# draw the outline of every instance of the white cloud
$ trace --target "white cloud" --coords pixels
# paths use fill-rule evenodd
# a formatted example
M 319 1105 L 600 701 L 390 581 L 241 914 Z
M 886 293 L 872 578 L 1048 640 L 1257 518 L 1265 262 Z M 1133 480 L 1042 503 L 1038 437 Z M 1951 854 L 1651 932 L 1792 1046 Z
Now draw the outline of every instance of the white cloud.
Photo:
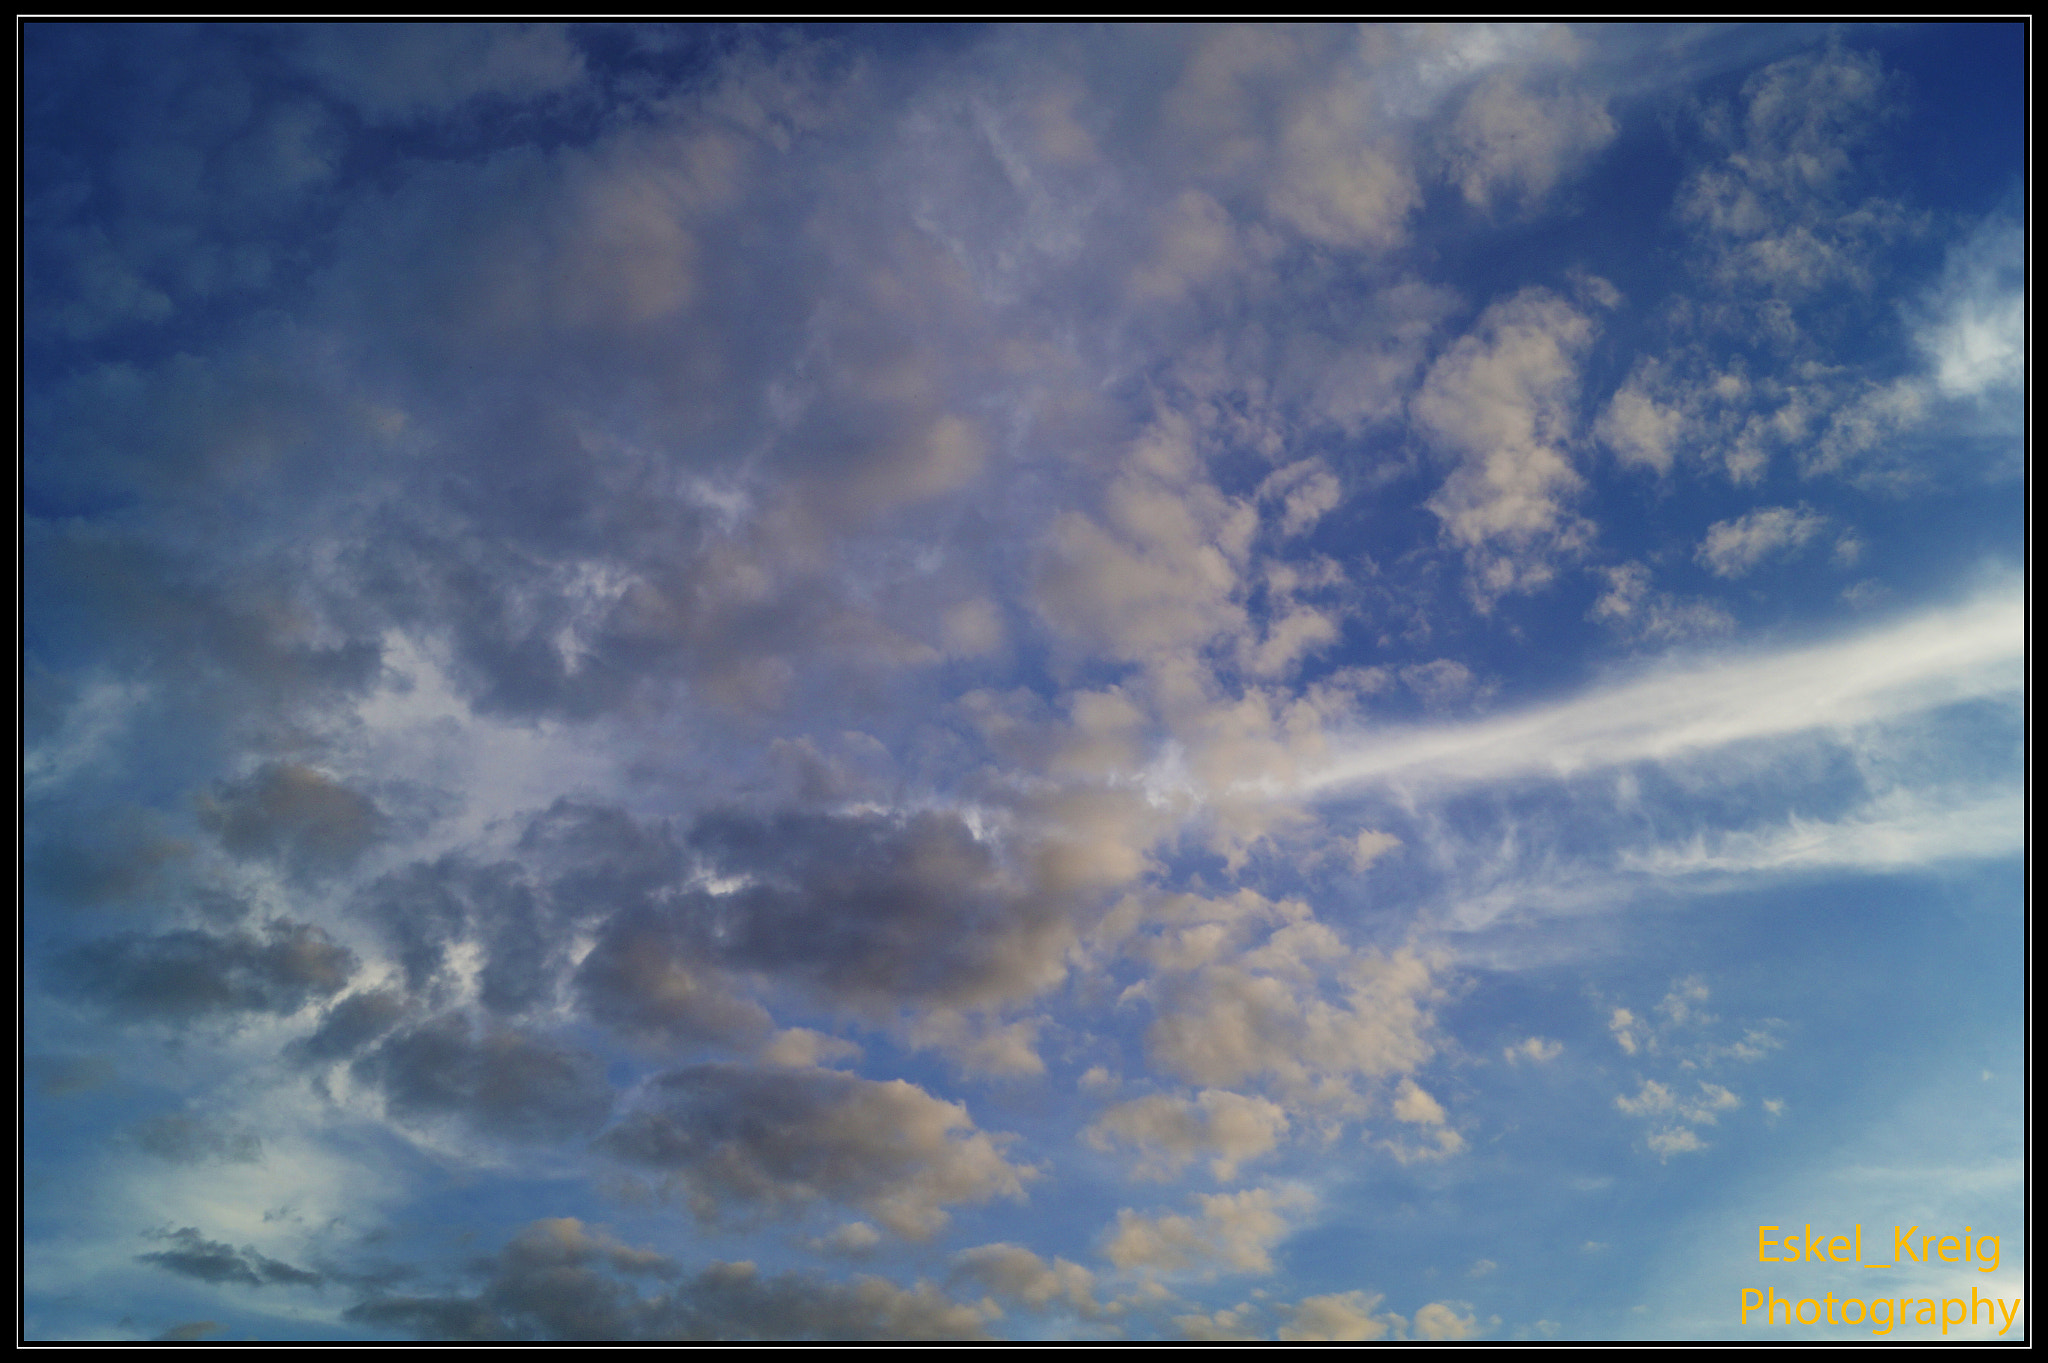
M 957 1270 L 1005 1300 L 1034 1311 L 1059 1307 L 1089 1320 L 1104 1313 L 1104 1307 L 1094 1296 L 1094 1276 L 1087 1268 L 1057 1256 L 1050 1262 L 1020 1245 L 996 1243 L 963 1250 L 953 1257 Z
M 1211 1171 L 1220 1182 L 1235 1179 L 1240 1163 L 1272 1151 L 1290 1126 L 1285 1110 L 1272 1102 L 1223 1090 L 1205 1089 L 1192 1101 L 1164 1095 L 1147 1096 L 1110 1107 L 1087 1131 L 1086 1138 L 1100 1149 L 1116 1143 L 1128 1144 L 1140 1154 L 1139 1176 L 1170 1178 L 1195 1159 L 1212 1154 Z
M 1809 542 L 1827 525 L 1827 518 L 1803 508 L 1766 507 L 1712 525 L 1697 552 L 1697 560 L 1718 576 L 1729 579 L 1744 576 L 1766 560 L 1785 556 Z
M 1271 1250 L 1290 1230 L 1287 1214 L 1310 1207 L 1314 1200 L 1303 1188 L 1258 1188 L 1232 1194 L 1197 1195 L 1194 1199 L 1201 1209 L 1194 1217 L 1171 1212 L 1149 1217 L 1128 1208 L 1120 1211 L 1104 1252 L 1119 1269 L 1151 1272 L 1213 1274 L 1220 1270 L 1263 1274 L 1273 1272 Z
M 1405 1323 L 1400 1316 L 1377 1311 L 1384 1299 L 1382 1294 L 1353 1291 L 1344 1293 L 1306 1298 L 1296 1305 L 1288 1321 L 1275 1332 L 1279 1340 L 1291 1342 L 1368 1342 L 1392 1336 L 1398 1338 Z
M 1985 396 L 2001 390 L 2017 390 L 2024 378 L 2026 303 L 2024 280 L 2025 241 L 2019 223 L 1994 215 L 1951 252 L 1942 282 L 1927 308 L 1927 316 L 1916 338 L 1934 364 L 1936 383 L 1945 395 L 1963 397 Z
M 1422 1338 L 1432 1340 L 1458 1340 L 1474 1338 L 1478 1333 L 1478 1326 L 1470 1304 L 1459 1302 L 1433 1302 L 1422 1307 L 1416 1312 L 1415 1331 Z
M 1558 561 L 1577 556 L 1590 541 L 1593 527 L 1569 509 L 1584 485 L 1571 457 L 1579 361 L 1595 334 L 1591 320 L 1548 291 L 1530 288 L 1488 308 L 1473 329 L 1436 361 L 1413 405 L 1414 416 L 1455 461 L 1453 473 L 1429 503 L 1451 541 L 1467 552 L 1475 597 L 1483 603 L 1508 592 L 1536 590 L 1551 581 Z
M 1564 1051 L 1562 1043 L 1552 1039 L 1532 1036 L 1504 1048 L 1505 1057 L 1512 1065 L 1526 1062 L 1542 1064 L 1555 1059 Z
M 1618 128 L 1597 95 L 1568 87 L 1546 94 L 1530 90 L 1522 73 L 1500 70 L 1483 79 L 1454 119 L 1450 129 L 1449 172 L 1470 204 L 1486 210 L 1506 199 L 1533 205 L 1612 140 Z
M 1627 636 L 1645 642 L 1670 643 L 1734 630 L 1735 622 L 1725 609 L 1710 601 L 1652 589 L 1650 569 L 1637 561 L 1597 570 L 1608 584 L 1587 615 Z
M 1961 700 L 2012 693 L 2018 686 L 2024 636 L 2022 599 L 2009 589 L 1998 589 L 1951 609 L 1933 611 L 1837 641 L 1725 661 L 1666 667 L 1639 680 L 1598 689 L 1564 703 L 1498 719 L 1333 739 L 1334 760 L 1303 782 L 1310 792 L 1333 794 L 1373 783 L 1417 789 L 1447 788 L 1526 775 L 1560 776 L 1636 761 L 1674 759 L 1682 754 L 1822 727 L 1842 729 Z

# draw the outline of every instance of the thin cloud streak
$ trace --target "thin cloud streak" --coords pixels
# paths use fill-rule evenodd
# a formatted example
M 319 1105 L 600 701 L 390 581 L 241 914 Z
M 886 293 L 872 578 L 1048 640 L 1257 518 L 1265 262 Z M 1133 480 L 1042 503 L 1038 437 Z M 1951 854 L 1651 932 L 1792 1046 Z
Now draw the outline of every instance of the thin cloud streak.
M 1294 793 L 1331 799 L 1377 785 L 1413 791 L 1456 787 L 1533 775 L 1563 776 L 1822 728 L 1846 728 L 1971 699 L 2017 694 L 2023 684 L 2024 600 L 2018 589 L 2007 588 L 1980 596 L 1958 609 L 1931 612 L 1858 637 L 1747 659 L 1661 672 L 1552 706 L 1471 724 L 1354 735 L 1322 769 L 1307 773 Z

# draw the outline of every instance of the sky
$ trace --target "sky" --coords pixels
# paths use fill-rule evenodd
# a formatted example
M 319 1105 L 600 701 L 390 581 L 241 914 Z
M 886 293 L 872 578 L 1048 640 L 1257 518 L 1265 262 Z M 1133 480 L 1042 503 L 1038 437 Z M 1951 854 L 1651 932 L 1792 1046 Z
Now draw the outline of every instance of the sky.
M 28 1339 L 2012 1339 L 2024 1336 L 2024 26 L 159 26 L 26 23 L 22 58 L 22 1327 Z M 1862 1238 L 1855 1263 L 1760 1248 L 1805 1232 Z M 1740 1309 L 1765 1291 L 1822 1313 L 1808 1323 Z M 1938 1320 L 1972 1292 L 2017 1317 Z

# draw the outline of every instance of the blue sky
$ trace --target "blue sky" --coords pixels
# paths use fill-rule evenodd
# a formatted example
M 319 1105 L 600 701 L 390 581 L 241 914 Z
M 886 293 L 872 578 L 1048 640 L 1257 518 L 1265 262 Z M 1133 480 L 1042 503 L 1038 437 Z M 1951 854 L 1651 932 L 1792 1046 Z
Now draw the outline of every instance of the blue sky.
M 1740 1295 L 2017 1299 L 2023 1279 L 2024 30 L 2020 25 L 831 28 L 27 25 L 24 29 L 24 1296 L 29 1338 L 1849 1339 L 1867 1327 L 1743 1323 Z M 1998 1265 L 1758 1264 L 1760 1224 L 1890 1243 L 1896 1228 L 1999 1238 Z

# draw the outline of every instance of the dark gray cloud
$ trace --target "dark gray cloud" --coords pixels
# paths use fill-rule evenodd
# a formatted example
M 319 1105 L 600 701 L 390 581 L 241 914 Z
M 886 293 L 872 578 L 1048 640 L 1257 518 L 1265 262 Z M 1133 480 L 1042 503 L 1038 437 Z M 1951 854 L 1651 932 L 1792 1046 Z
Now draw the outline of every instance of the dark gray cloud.
M 611 1110 L 612 1096 L 598 1061 L 587 1053 L 493 1023 L 454 1013 L 435 1018 L 395 1034 L 354 1065 L 357 1075 L 380 1088 L 392 1113 L 411 1120 L 453 1118 L 482 1133 L 510 1139 L 531 1140 L 567 1139 L 598 1128 Z
M 521 856 L 538 866 L 548 882 L 550 893 L 565 914 L 583 920 L 605 916 L 646 903 L 651 896 L 674 883 L 687 868 L 685 852 L 666 823 L 642 823 L 619 808 L 561 799 L 530 822 L 518 845 Z
M 734 993 L 728 980 L 703 951 L 695 949 L 685 923 L 672 912 L 643 907 L 615 914 L 577 971 L 575 986 L 588 1015 L 624 1033 L 658 1041 L 740 1043 L 764 1038 L 772 1029 L 773 1021 L 763 1007 Z
M 266 923 L 262 935 L 186 929 L 155 935 L 128 934 L 102 939 L 73 950 L 63 962 L 76 988 L 118 1013 L 134 1017 L 177 1020 L 235 1012 L 293 1013 L 308 1003 L 340 992 L 356 968 L 356 957 L 316 926 L 279 919 Z
M 151 1263 L 182 1276 L 217 1285 L 233 1283 L 254 1287 L 277 1285 L 318 1286 L 323 1280 L 321 1275 L 303 1270 L 246 1247 L 238 1250 L 225 1242 L 207 1240 L 196 1227 L 185 1227 L 173 1232 L 161 1233 L 156 1237 L 169 1242 L 170 1248 L 136 1256 L 140 1262 Z
M 952 1004 L 983 1002 L 1040 986 L 1070 938 L 1066 906 L 1011 872 L 957 813 L 930 811 L 910 815 L 717 813 L 697 821 L 689 844 L 718 875 L 745 881 L 729 894 L 694 892 L 675 901 L 700 951 L 733 966 L 807 983 L 844 999 L 895 1002 L 909 999 Z
M 674 1279 L 680 1269 L 663 1255 L 627 1247 L 602 1231 L 567 1218 L 534 1222 L 481 1266 L 487 1278 L 474 1295 L 371 1298 L 349 1309 L 349 1319 L 419 1338 L 449 1340 L 889 1340 L 985 1338 L 981 1314 L 924 1284 L 908 1290 L 872 1277 L 839 1284 L 799 1274 L 761 1275 L 751 1263 L 715 1264 L 665 1290 L 644 1292 L 634 1281 Z
M 153 812 L 133 808 L 91 811 L 88 816 L 71 811 L 37 810 L 33 822 L 40 828 L 58 827 L 63 830 L 36 843 L 28 855 L 26 869 L 29 885 L 63 902 L 86 907 L 144 901 L 163 887 L 165 868 L 189 855 L 191 847 L 170 834 Z
M 479 982 L 481 1002 L 496 1013 L 515 1014 L 549 1001 L 560 970 L 563 934 L 555 930 L 552 906 L 514 863 L 480 866 L 452 854 L 432 862 L 417 862 L 374 883 L 365 893 L 362 907 L 395 944 L 411 990 L 429 991 L 443 970 L 450 947 L 461 940 L 475 940 L 484 950 Z
M 63 1097 L 91 1090 L 109 1082 L 116 1075 L 116 1066 L 110 1058 L 102 1056 L 51 1055 L 26 1057 L 24 1064 L 25 1071 L 34 1081 L 38 1092 L 47 1097 Z
M 406 999 L 395 990 L 368 990 L 340 999 L 326 1011 L 316 1029 L 288 1050 L 294 1058 L 315 1063 L 340 1059 L 353 1054 L 396 1024 L 406 1013 Z
M 166 1113 L 139 1123 L 130 1133 L 135 1147 L 169 1162 L 188 1165 L 212 1162 L 248 1164 L 262 1160 L 262 1142 L 253 1132 L 180 1113 Z
M 386 819 L 371 799 L 313 768 L 291 763 L 270 763 L 240 781 L 219 783 L 200 803 L 200 818 L 229 852 L 243 858 L 274 858 L 300 872 L 326 872 L 342 869 L 382 836 Z
M 658 1076 L 645 1086 L 638 1106 L 603 1137 L 602 1146 L 622 1160 L 670 1175 L 701 1217 L 788 1213 L 825 1199 L 860 1207 L 902 1234 L 923 1237 L 944 1225 L 949 1205 L 981 1203 L 998 1196 L 1020 1197 L 1030 1171 L 1007 1162 L 997 1139 L 977 1129 L 963 1106 L 946 1102 L 905 1081 L 877 1082 L 827 1070 L 755 1069 L 705 1063 Z

